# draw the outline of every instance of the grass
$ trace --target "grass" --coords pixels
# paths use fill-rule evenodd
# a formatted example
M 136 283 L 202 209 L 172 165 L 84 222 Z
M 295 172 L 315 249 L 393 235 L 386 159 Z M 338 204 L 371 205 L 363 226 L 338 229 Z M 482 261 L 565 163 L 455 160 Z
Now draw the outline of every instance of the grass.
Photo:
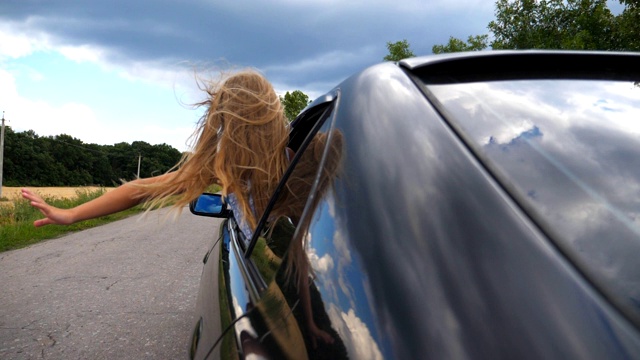
M 114 214 L 66 226 L 50 225 L 37 228 L 32 225 L 34 221 L 43 217 L 39 210 L 32 207 L 27 200 L 19 198 L 8 204 L 0 207 L 0 252 L 22 248 L 46 239 L 55 238 L 73 232 L 97 226 L 127 217 L 145 210 L 140 205 L 128 210 Z M 51 205 L 61 208 L 70 208 L 86 202 L 100 196 L 105 193 L 105 188 L 93 191 L 85 190 L 78 190 L 74 198 L 42 197 Z

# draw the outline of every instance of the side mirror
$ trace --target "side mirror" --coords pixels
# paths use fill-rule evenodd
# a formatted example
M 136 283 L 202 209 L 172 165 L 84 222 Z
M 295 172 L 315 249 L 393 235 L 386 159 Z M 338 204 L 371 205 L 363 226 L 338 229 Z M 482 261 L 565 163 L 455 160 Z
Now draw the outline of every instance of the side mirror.
M 222 196 L 218 194 L 204 193 L 194 200 L 189 204 L 189 208 L 192 213 L 196 215 L 203 216 L 222 218 L 229 218 L 230 212 L 227 208 L 225 203 L 222 200 Z

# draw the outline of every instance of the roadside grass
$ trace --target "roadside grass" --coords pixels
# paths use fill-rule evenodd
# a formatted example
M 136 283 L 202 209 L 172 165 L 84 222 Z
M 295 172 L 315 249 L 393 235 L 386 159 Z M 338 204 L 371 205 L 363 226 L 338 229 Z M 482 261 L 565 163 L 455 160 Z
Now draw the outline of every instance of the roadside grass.
M 122 219 L 146 211 L 142 204 L 123 211 L 94 219 L 87 220 L 68 226 L 51 225 L 35 228 L 33 222 L 43 217 L 39 210 L 32 207 L 26 199 L 16 198 L 8 204 L 0 204 L 0 253 L 5 251 L 22 248 L 44 240 L 55 238 L 70 233 L 94 227 Z M 61 208 L 71 208 L 103 195 L 107 190 L 102 188 L 97 190 L 78 189 L 74 198 L 67 198 L 41 195 L 46 202 L 53 206 Z M 220 186 L 211 184 L 205 191 L 215 193 L 220 192 Z M 163 206 L 170 206 L 175 203 L 170 200 Z
M 16 198 L 8 205 L 0 206 L 0 252 L 22 248 L 46 239 L 56 238 L 68 233 L 82 230 L 125 218 L 144 211 L 143 207 L 139 206 L 114 214 L 90 220 L 83 221 L 69 226 L 63 226 L 51 225 L 37 228 L 32 225 L 34 221 L 43 217 L 40 211 L 32 207 L 26 199 Z M 64 198 L 44 196 L 44 200 L 54 206 L 62 208 L 70 208 L 84 203 L 100 196 L 105 193 L 105 188 L 93 191 L 85 190 L 78 190 L 74 198 Z

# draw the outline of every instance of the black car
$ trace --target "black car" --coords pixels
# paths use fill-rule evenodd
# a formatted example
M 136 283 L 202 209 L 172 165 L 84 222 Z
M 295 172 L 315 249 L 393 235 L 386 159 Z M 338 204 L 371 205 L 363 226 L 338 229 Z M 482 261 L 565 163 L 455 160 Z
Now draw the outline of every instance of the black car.
M 197 214 L 227 218 L 205 259 L 191 351 L 192 358 L 397 359 L 640 359 L 640 54 L 602 52 L 490 51 L 423 57 L 375 65 L 351 77 L 306 108 L 292 124 L 289 147 L 296 151 L 292 163 L 255 231 L 246 234 L 238 228 L 239 215 L 228 210 L 219 195 L 204 194 L 191 208 Z

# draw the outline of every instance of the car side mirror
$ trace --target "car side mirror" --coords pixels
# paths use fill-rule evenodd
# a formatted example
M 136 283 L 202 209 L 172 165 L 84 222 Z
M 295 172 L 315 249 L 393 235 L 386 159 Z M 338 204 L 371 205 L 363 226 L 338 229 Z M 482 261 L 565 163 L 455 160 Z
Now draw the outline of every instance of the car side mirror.
M 190 203 L 189 206 L 190 211 L 195 215 L 212 217 L 223 218 L 227 218 L 230 216 L 230 212 L 227 208 L 226 204 L 222 201 L 222 196 L 218 194 L 204 193 Z

